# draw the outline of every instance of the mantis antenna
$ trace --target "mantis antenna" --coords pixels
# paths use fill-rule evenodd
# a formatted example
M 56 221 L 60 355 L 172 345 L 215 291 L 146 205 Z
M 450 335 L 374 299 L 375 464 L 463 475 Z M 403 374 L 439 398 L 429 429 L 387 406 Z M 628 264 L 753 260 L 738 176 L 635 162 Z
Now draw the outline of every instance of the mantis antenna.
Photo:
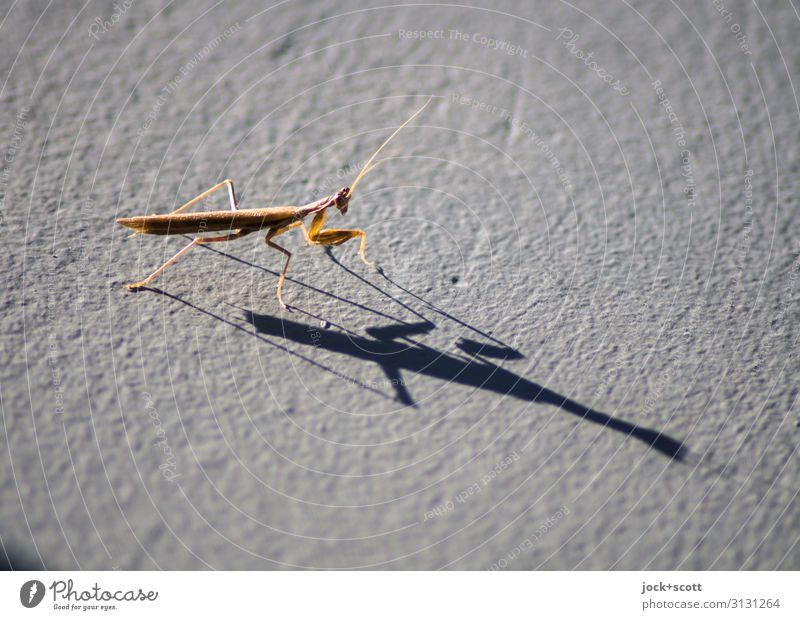
M 374 166 L 371 165 L 375 159 L 387 144 L 405 127 L 425 109 L 433 98 L 432 95 L 421 108 L 420 108 L 388 137 L 383 143 L 373 154 L 363 167 L 350 187 L 347 197 L 351 197 L 358 183 Z

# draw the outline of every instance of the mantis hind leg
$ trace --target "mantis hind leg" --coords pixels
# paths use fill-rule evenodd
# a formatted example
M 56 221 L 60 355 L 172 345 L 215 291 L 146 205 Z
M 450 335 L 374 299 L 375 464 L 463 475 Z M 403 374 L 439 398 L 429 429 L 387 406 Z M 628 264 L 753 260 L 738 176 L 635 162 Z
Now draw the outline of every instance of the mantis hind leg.
M 170 213 L 172 215 L 179 213 L 192 206 L 223 187 L 227 186 L 231 210 L 237 210 L 238 204 L 234 187 L 234 183 L 232 179 L 226 179 L 215 185 Z
M 200 194 L 191 200 L 174 210 L 168 215 L 175 215 L 187 209 L 223 187 L 227 186 L 231 210 L 237 210 L 238 206 L 238 201 L 235 194 L 234 183 L 232 179 L 226 179 Z M 140 234 L 139 232 L 134 232 L 127 237 L 130 238 Z
M 282 309 L 287 310 L 289 307 L 284 303 L 282 295 L 282 290 L 286 275 L 292 255 L 290 251 L 272 241 L 273 238 L 303 224 L 302 220 L 286 226 L 273 228 L 269 229 L 265 239 L 266 244 L 270 247 L 282 253 L 287 257 L 277 285 L 277 298 Z
M 129 290 L 136 290 L 146 286 L 168 267 L 175 262 L 194 247 L 202 244 L 209 243 L 222 242 L 240 238 L 255 231 L 247 230 L 240 230 L 236 232 L 226 235 L 214 237 L 196 238 L 169 259 L 146 278 L 144 280 L 126 285 Z

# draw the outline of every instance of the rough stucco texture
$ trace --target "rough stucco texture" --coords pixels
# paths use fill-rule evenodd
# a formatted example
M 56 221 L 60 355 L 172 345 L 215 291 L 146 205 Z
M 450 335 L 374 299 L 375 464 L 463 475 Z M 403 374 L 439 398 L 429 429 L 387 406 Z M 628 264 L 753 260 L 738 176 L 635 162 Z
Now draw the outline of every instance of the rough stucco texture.
M 15 567 L 110 569 L 450 568 L 463 569 L 800 569 L 798 481 L 799 110 L 796 89 L 800 19 L 789 2 L 644 2 L 385 6 L 381 2 L 171 3 L 135 2 L 5 3 L 0 13 L 0 114 L 3 123 L 2 218 L 0 530 L 4 562 Z M 346 216 L 331 215 L 330 226 L 365 228 L 380 273 L 359 262 L 355 241 L 332 249 L 307 246 L 299 229 L 281 239 L 295 255 L 284 293 L 294 311 L 281 312 L 274 295 L 282 258 L 257 236 L 193 251 L 142 292 L 127 292 L 122 285 L 144 276 L 187 242 L 183 237 L 128 237 L 115 218 L 170 211 L 220 180 L 233 177 L 244 208 L 307 203 L 347 185 L 380 142 L 432 94 L 431 104 L 380 156 L 391 157 L 361 182 Z M 199 208 L 227 209 L 224 191 Z

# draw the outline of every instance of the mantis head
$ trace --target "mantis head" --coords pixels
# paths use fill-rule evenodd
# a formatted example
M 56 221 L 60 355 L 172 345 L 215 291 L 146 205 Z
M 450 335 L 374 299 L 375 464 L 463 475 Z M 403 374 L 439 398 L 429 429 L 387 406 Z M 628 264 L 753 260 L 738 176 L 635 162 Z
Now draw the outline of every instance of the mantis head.
M 333 206 L 337 208 L 342 215 L 345 215 L 347 213 L 349 201 L 351 195 L 351 191 L 349 187 L 344 187 L 337 192 L 332 198 Z

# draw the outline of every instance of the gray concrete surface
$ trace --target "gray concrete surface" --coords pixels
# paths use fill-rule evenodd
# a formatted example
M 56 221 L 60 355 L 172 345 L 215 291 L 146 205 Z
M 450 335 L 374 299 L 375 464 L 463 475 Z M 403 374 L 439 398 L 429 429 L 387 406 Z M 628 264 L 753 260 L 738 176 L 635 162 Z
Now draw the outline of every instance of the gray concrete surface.
M 398 4 L 379 2 L 6 2 L 0 11 L 0 113 L 2 117 L 2 313 L 0 535 L 5 565 L 59 569 L 505 568 L 510 569 L 800 569 L 798 481 L 798 133 L 799 14 L 792 2 L 707 2 Z M 245 207 L 304 203 L 345 186 L 382 139 L 431 95 L 433 104 L 386 151 L 393 159 L 365 177 L 346 217 L 332 217 L 331 226 L 363 227 L 382 273 L 363 266 L 352 243 L 327 251 L 306 245 L 298 232 L 283 238 L 296 257 L 284 293 L 294 312 L 280 312 L 274 294 L 281 257 L 256 237 L 193 252 L 138 295 L 122 286 L 145 275 L 186 241 L 180 238 L 127 237 L 116 217 L 168 212 L 223 178 L 234 178 Z M 207 200 L 205 208 L 225 208 L 223 195 Z

